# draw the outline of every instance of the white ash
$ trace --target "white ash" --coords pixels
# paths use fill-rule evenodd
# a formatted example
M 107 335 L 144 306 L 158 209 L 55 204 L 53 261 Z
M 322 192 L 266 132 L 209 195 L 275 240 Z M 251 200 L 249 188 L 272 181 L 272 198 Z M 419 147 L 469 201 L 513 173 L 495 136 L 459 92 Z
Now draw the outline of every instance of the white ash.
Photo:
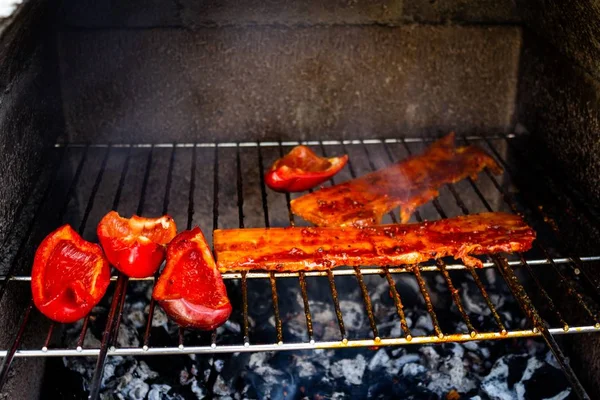
M 535 358 L 529 358 L 527 361 L 527 365 L 525 370 L 520 381 L 515 385 L 515 389 L 518 399 L 524 399 L 526 394 L 525 385 L 524 387 L 524 382 L 532 378 L 534 372 L 542 366 L 543 366 L 543 363 Z
M 213 386 L 213 393 L 220 396 L 227 396 L 233 393 L 233 391 L 221 375 L 219 375 L 216 380 Z
M 295 357 L 295 363 L 296 369 L 300 378 L 306 378 L 314 376 L 317 372 L 317 368 L 311 361 L 307 360 L 302 357 Z
M 224 366 L 224 360 L 218 359 L 214 361 L 214 365 L 216 372 L 220 373 L 222 370 Z
M 444 358 L 439 366 L 428 374 L 428 379 L 429 383 L 426 387 L 433 392 L 439 394 L 447 393 L 453 389 L 461 393 L 465 393 L 475 388 L 476 384 L 468 375 L 468 371 L 465 367 L 464 362 L 464 349 L 458 344 L 454 344 L 451 355 Z
M 334 363 L 331 368 L 331 375 L 335 378 L 344 378 L 347 384 L 360 385 L 367 365 L 365 358 L 360 353 L 355 359 L 343 359 Z
M 402 375 L 407 376 L 414 376 L 425 373 L 427 370 L 425 367 L 417 363 L 406 363 L 402 368 Z
M 559 369 L 561 368 L 553 354 L 551 352 L 547 352 L 545 357 L 544 360 L 547 363 L 557 369 Z
M 254 372 L 262 377 L 267 384 L 271 384 L 279 382 L 281 378 L 285 373 L 272 367 L 267 363 L 268 359 L 272 357 L 273 353 L 269 352 L 263 352 L 261 353 L 254 353 L 252 354 L 248 363 L 248 367 L 254 371 Z
M 119 329 L 117 339 L 117 343 L 119 347 L 140 347 L 140 342 L 137 335 L 137 331 L 133 328 L 125 324 L 121 323 Z
M 342 312 L 343 317 L 345 326 L 348 331 L 360 331 L 365 325 L 365 314 L 364 305 L 355 301 L 343 300 L 340 303 L 340 308 Z
M 370 371 L 374 371 L 380 368 L 382 368 L 389 364 L 390 360 L 390 358 L 387 353 L 385 349 L 381 348 L 383 349 L 379 349 L 371 359 L 368 365 L 368 370 Z
M 571 392 L 571 389 L 569 388 L 551 397 L 544 400 L 562 400 L 566 399 L 570 396 Z
M 415 328 L 419 328 L 424 330 L 427 332 L 433 332 L 433 324 L 430 317 L 427 315 L 422 315 L 417 318 L 417 320 L 415 324 Z
M 171 395 L 169 393 L 171 390 L 171 386 L 164 384 L 152 384 L 149 391 L 147 396 L 148 400 L 183 400 L 183 397 L 177 394 Z
M 340 392 L 333 392 L 331 396 L 331 400 L 340 400 L 347 399 L 348 397 L 346 393 Z
M 195 394 L 198 399 L 202 399 L 206 397 L 206 393 L 204 389 L 200 386 L 198 384 L 197 380 L 194 378 L 192 382 L 190 387 L 191 391 Z

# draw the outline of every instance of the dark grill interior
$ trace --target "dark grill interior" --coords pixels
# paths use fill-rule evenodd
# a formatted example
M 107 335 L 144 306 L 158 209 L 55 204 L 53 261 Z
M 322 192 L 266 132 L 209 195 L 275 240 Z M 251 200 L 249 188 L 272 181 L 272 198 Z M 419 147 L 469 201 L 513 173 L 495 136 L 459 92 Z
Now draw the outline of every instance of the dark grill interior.
M 91 356 L 98 358 L 90 392 L 98 394 L 105 358 L 120 355 L 162 355 L 379 346 L 542 336 L 548 342 L 576 393 L 584 392 L 553 336 L 600 330 L 597 308 L 598 285 L 585 265 L 600 260 L 599 254 L 574 252 L 565 246 L 561 234 L 534 192 L 539 183 L 516 187 L 513 180 L 518 163 L 527 163 L 530 178 L 536 179 L 543 168 L 523 152 L 523 140 L 512 136 L 489 138 L 472 136 L 459 139 L 465 143 L 476 143 L 489 151 L 506 170 L 503 176 L 495 176 L 486 170 L 476 182 L 471 179 L 444 187 L 439 198 L 419 209 L 412 219 L 419 221 L 487 211 L 511 211 L 523 214 L 540 235 L 533 249 L 525 254 L 487 257 L 484 270 L 474 270 L 450 259 L 414 267 L 336 269 L 328 272 L 270 273 L 253 272 L 224 274 L 235 312 L 230 320 L 239 327 L 202 334 L 173 329 L 174 335 L 155 346 L 153 332 L 154 301 L 144 315 L 145 327 L 138 329 L 139 346 L 117 346 L 116 333 L 123 318 L 124 305 L 133 294 L 153 284 L 153 279 L 129 279 L 114 275 L 109 296 L 81 323 L 66 327 L 43 320 L 41 329 L 32 321 L 40 317 L 30 301 L 21 319 L 2 344 L 4 361 L 0 382 L 5 383 L 13 360 L 20 357 Z M 48 151 L 36 184 L 11 231 L 3 258 L 7 272 L 2 278 L 0 297 L 5 298 L 12 293 L 30 293 L 27 272 L 34 247 L 49 229 L 38 224 L 41 216 L 48 216 L 53 226 L 70 222 L 88 240 L 96 241 L 95 228 L 98 221 L 111 207 L 124 215 L 171 213 L 180 228 L 198 225 L 206 232 L 219 228 L 302 225 L 289 211 L 290 196 L 264 189 L 263 170 L 297 142 L 245 142 L 233 143 L 98 145 L 59 145 Z M 308 142 L 323 155 L 350 154 L 350 166 L 328 184 L 358 176 L 422 150 L 431 140 L 419 138 Z M 433 329 L 423 334 L 412 333 L 405 318 L 401 281 L 409 276 L 418 286 Z M 345 323 L 339 298 L 356 287 L 360 288 L 370 329 L 353 332 Z M 333 340 L 314 330 L 310 305 L 328 293 L 329 306 L 336 312 L 338 333 Z M 508 320 L 488 294 L 491 273 L 501 281 L 507 296 L 512 295 L 522 311 L 519 322 Z M 459 288 L 466 281 L 481 293 L 490 312 L 487 321 L 466 310 Z M 252 326 L 254 308 L 249 306 L 248 293 L 269 293 L 270 304 L 263 304 L 274 318 L 273 327 Z M 379 315 L 370 299 L 374 292 L 389 293 L 395 305 L 395 315 Z M 561 188 L 544 174 L 544 183 L 550 191 L 558 191 L 557 201 L 584 202 L 578 193 Z M 281 318 L 280 304 L 290 304 L 279 295 L 292 284 L 303 301 Z M 305 330 L 301 338 L 289 335 L 289 313 L 305 315 Z M 441 306 L 435 288 L 441 279 L 451 296 Z M 462 328 L 451 332 L 443 327 L 448 318 L 463 320 Z M 77 343 L 65 343 L 61 332 L 79 330 Z M 101 341 L 94 345 L 87 334 L 91 325 Z M 566 293 L 569 306 L 550 294 Z M 383 222 L 397 222 L 395 209 Z M 401 328 L 392 336 L 389 322 Z M 44 332 L 32 335 L 32 325 Z M 575 303 L 577 313 L 569 309 Z
M 528 398 L 569 397 L 600 397 L 600 346 L 598 305 L 600 301 L 599 129 L 600 79 L 598 41 L 600 12 L 594 1 L 388 0 L 281 1 L 277 0 L 141 2 L 26 0 L 12 17 L 0 21 L 0 227 L 0 384 L 2 397 L 31 399 L 69 397 L 62 386 L 79 389 L 78 396 L 150 398 L 150 384 L 155 385 L 153 396 L 171 399 L 170 388 L 185 386 L 186 395 L 269 397 L 264 381 L 277 381 L 288 365 L 310 365 L 317 371 L 311 379 L 294 376 L 307 391 L 282 389 L 276 397 L 410 397 L 488 396 L 502 373 L 507 396 L 516 396 L 518 385 L 548 389 L 521 395 Z M 178 329 L 149 298 L 154 279 L 128 280 L 116 274 L 106 296 L 86 319 L 70 325 L 51 324 L 32 306 L 29 281 L 33 253 L 46 234 L 68 222 L 88 240 L 96 240 L 96 224 L 110 208 L 124 214 L 173 215 L 180 230 L 199 225 L 210 241 L 213 228 L 280 226 L 304 223 L 289 212 L 290 197 L 266 189 L 261 174 L 272 162 L 302 140 L 324 155 L 350 154 L 350 164 L 327 185 L 350 179 L 422 151 L 431 139 L 455 130 L 460 143 L 477 143 L 500 161 L 506 172 L 498 177 L 484 171 L 475 182 L 467 180 L 442 188 L 440 198 L 420 208 L 412 221 L 431 220 L 491 210 L 521 213 L 539 236 L 528 254 L 484 258 L 485 269 L 473 271 L 451 259 L 416 267 L 337 269 L 331 272 L 226 274 L 226 285 L 235 310 L 227 323 L 211 334 Z M 358 364 L 369 371 L 362 380 L 355 377 L 335 396 L 345 366 Z M 228 390 L 237 377 L 262 382 L 247 393 L 244 385 Z M 451 375 L 447 363 L 463 366 L 461 382 L 439 378 Z M 146 380 L 135 397 L 125 381 Z M 212 372 L 203 380 L 198 366 L 209 365 Z M 421 380 L 438 387 L 424 392 Z M 396 222 L 397 209 L 383 221 Z M 517 380 L 514 369 L 528 370 Z M 371 365 L 386 365 L 385 375 Z M 267 354 L 276 354 L 267 369 Z M 446 360 L 448 348 L 458 351 Z M 331 381 L 320 387 L 321 377 Z

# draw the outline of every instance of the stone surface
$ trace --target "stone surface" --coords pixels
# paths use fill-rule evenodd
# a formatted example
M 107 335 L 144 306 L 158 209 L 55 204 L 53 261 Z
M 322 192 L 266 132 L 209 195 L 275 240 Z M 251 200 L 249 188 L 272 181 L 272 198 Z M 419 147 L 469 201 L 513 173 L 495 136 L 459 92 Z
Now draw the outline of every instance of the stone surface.
M 61 78 L 68 135 L 61 140 L 108 142 L 216 141 L 282 139 L 384 137 L 436 133 L 454 129 L 461 133 L 476 132 L 503 132 L 509 129 L 513 112 L 520 41 L 520 29 L 508 27 L 408 26 L 394 28 L 380 27 L 335 27 L 288 28 L 267 27 L 202 29 L 195 31 L 164 29 L 117 31 L 63 32 L 60 37 Z
M 518 23 L 520 19 L 513 0 L 465 0 L 439 1 L 405 0 L 403 6 L 403 17 L 405 21 L 411 19 L 418 22 L 465 22 Z
M 290 25 L 375 24 L 396 25 L 414 21 L 425 22 L 452 22 L 465 23 L 480 22 L 513 23 L 519 20 L 513 0 L 455 0 L 433 1 L 411 0 L 331 0 L 326 2 L 315 0 L 284 1 L 280 0 L 220 0 L 198 1 L 192 0 L 160 1 L 154 0 L 150 2 L 136 1 L 120 2 L 108 0 L 101 1 L 85 0 L 65 0 L 61 10 L 64 21 L 68 26 L 85 28 L 96 27 L 180 27 L 193 28 L 209 26 L 246 25 Z
M 600 78 L 600 45 L 598 41 L 600 34 L 600 0 L 562 0 L 558 1 L 530 0 L 517 0 L 519 12 L 522 16 L 524 24 L 558 49 L 597 78 Z
M 518 120 L 530 131 L 549 152 L 548 156 L 559 164 L 556 169 L 567 171 L 566 177 L 595 202 L 600 201 L 600 139 L 598 135 L 600 128 L 600 119 L 598 113 L 600 106 L 600 83 L 584 70 L 574 65 L 566 58 L 534 36 L 526 35 L 521 62 L 521 76 L 518 100 Z
M 5 244 L 20 207 L 25 202 L 40 165 L 45 146 L 53 142 L 61 125 L 61 111 L 57 75 L 56 50 L 52 45 L 53 32 L 49 28 L 48 19 L 50 2 L 29 2 L 21 7 L 8 26 L 3 26 L 0 42 L 0 101 L 0 155 L 2 161 L 0 168 L 0 243 Z M 16 360 L 0 397 L 7 398 L 38 399 L 45 362 L 40 359 Z M 5 350 L 12 343 L 26 307 L 30 300 L 30 294 L 25 286 L 9 285 L 0 305 L 0 342 Z M 25 343 L 32 337 L 43 335 L 44 323 L 40 323 L 38 315 L 33 315 L 24 339 Z

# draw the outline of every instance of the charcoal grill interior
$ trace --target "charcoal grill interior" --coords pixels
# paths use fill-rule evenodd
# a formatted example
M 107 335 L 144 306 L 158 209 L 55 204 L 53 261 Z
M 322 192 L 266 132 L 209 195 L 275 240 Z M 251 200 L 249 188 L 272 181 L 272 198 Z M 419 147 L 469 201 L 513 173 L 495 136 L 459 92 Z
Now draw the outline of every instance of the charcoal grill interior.
M 81 322 L 68 327 L 46 322 L 44 334 L 28 336 L 28 326 L 37 313 L 31 302 L 25 309 L 23 317 L 2 345 L 4 361 L 0 376 L 4 383 L 13 360 L 22 357 L 91 356 L 98 358 L 91 392 L 98 391 L 105 359 L 116 355 L 162 355 L 403 345 L 543 336 L 548 341 L 569 377 L 575 390 L 582 390 L 553 336 L 600 331 L 596 304 L 592 299 L 598 295 L 596 282 L 582 265 L 600 260 L 600 255 L 575 253 L 565 247 L 558 230 L 538 203 L 535 186 L 516 192 L 512 177 L 516 167 L 510 159 L 520 157 L 522 162 L 531 163 L 514 136 L 487 138 L 471 136 L 458 139 L 464 143 L 474 143 L 488 150 L 506 168 L 503 176 L 495 176 L 486 169 L 478 180 L 469 180 L 443 188 L 440 197 L 414 214 L 413 220 L 435 219 L 486 211 L 511 211 L 523 214 L 540 236 L 533 249 L 525 254 L 488 257 L 482 270 L 475 270 L 450 259 L 418 266 L 341 269 L 325 272 L 277 273 L 225 273 L 234 311 L 231 321 L 239 323 L 238 335 L 223 328 L 206 335 L 179 330 L 167 340 L 171 345 L 155 345 L 151 329 L 156 306 L 150 301 L 137 346 L 118 346 L 116 337 L 128 297 L 153 284 L 154 279 L 127 279 L 121 275 L 113 275 L 109 299 Z M 290 196 L 266 190 L 262 177 L 265 168 L 297 142 L 243 142 L 239 143 L 198 143 L 93 145 L 59 144 L 49 151 L 35 187 L 20 215 L 14 242 L 5 258 L 9 271 L 1 278 L 2 297 L 16 291 L 30 293 L 27 271 L 33 245 L 47 232 L 36 223 L 42 215 L 53 215 L 56 223 L 70 223 L 89 240 L 96 240 L 95 226 L 107 209 L 112 208 L 125 215 L 170 213 L 180 227 L 200 226 L 205 232 L 220 228 L 303 225 L 289 210 Z M 420 138 L 401 139 L 307 142 L 324 155 L 348 153 L 351 161 L 347 169 L 334 178 L 330 184 L 362 174 L 422 150 L 432 140 Z M 403 308 L 403 293 L 398 281 L 407 274 L 418 283 L 433 329 L 423 334 L 414 334 L 408 327 Z M 487 292 L 487 269 L 493 270 L 516 298 L 525 316 L 522 326 L 504 319 Z M 370 330 L 355 332 L 345 324 L 339 300 L 345 295 L 336 289 L 341 283 L 346 291 L 353 286 L 361 290 Z M 306 316 L 302 337 L 285 337 L 287 316 L 280 315 L 281 289 L 294 284 L 304 307 L 294 311 Z M 310 307 L 324 293 L 335 310 L 337 330 L 336 338 L 323 338 L 323 332 L 314 332 Z M 455 282 L 471 279 L 484 297 L 490 312 L 490 321 L 483 321 L 476 315 L 466 312 L 459 291 L 454 290 Z M 449 288 L 453 318 L 462 319 L 464 329 L 448 332 L 440 322 L 437 313 L 448 314 L 431 297 L 437 274 Z M 383 285 L 397 306 L 393 323 L 400 328 L 392 335 L 390 329 L 381 329 L 382 317 L 375 313 L 370 290 Z M 252 326 L 254 309 L 248 302 L 249 291 L 269 291 L 271 303 L 267 305 L 273 317 L 273 326 Z M 573 314 L 547 293 L 558 290 L 567 293 L 580 312 Z M 58 332 L 77 329 L 79 340 L 73 343 L 62 343 Z M 101 343 L 92 342 L 86 334 L 91 325 L 103 330 Z M 580 196 L 543 181 L 549 190 L 558 190 L 562 200 Z M 398 210 L 393 210 L 383 222 L 397 222 Z M 533 179 L 537 166 L 529 165 Z
M 600 274 L 599 149 L 597 105 L 600 101 L 597 7 L 591 0 L 546 2 L 536 1 L 334 1 L 326 8 L 317 0 L 282 1 L 132 2 L 120 6 L 104 1 L 25 1 L 11 17 L 0 21 L 0 155 L 4 160 L 0 169 L 0 393 L 11 398 L 43 398 L 40 385 L 67 379 L 56 367 L 85 370 L 90 399 L 100 398 L 107 364 L 123 355 L 138 359 L 241 354 L 272 351 L 295 354 L 323 349 L 399 349 L 456 342 L 493 343 L 536 341 L 549 348 L 569 385 L 571 398 L 600 397 Z M 72 325 L 54 324 L 40 314 L 31 302 L 30 275 L 33 253 L 44 236 L 65 222 L 93 242 L 98 220 L 112 208 L 122 214 L 173 215 L 180 230 L 199 225 L 210 242 L 213 228 L 307 225 L 289 211 L 291 197 L 266 189 L 262 172 L 299 142 L 326 156 L 349 153 L 350 163 L 325 186 L 348 180 L 420 152 L 436 138 L 456 130 L 458 143 L 479 145 L 499 161 L 505 172 L 498 177 L 485 170 L 478 177 L 443 187 L 439 198 L 417 210 L 412 223 L 488 211 L 519 212 L 539 235 L 531 252 L 483 258 L 484 268 L 475 271 L 450 258 L 417 266 L 341 268 L 328 272 L 274 273 L 229 273 L 224 275 L 234 310 L 229 322 L 215 331 L 203 333 L 178 329 L 149 298 L 154 279 L 128 279 L 114 272 L 107 295 L 88 317 Z M 398 210 L 392 211 L 383 222 L 397 222 Z

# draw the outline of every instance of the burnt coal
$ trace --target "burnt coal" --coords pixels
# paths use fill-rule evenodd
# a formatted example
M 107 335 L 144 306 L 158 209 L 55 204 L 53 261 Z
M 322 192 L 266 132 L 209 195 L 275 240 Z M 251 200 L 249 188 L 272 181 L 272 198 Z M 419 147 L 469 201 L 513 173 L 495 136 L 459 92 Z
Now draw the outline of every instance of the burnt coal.
M 249 399 L 256 398 L 289 399 L 394 398 L 419 399 L 467 398 L 478 399 L 567 399 L 571 393 L 566 380 L 543 341 L 524 339 L 394 347 L 282 352 L 238 353 L 209 356 L 191 355 L 144 357 L 108 357 L 102 384 L 102 398 L 135 399 L 199 399 L 208 396 L 227 399 Z M 143 340 L 150 295 L 149 282 L 136 282 L 128 294 L 117 340 L 119 346 L 140 346 Z M 339 301 L 349 339 L 373 337 L 359 286 L 350 282 L 355 277 L 335 277 L 340 295 Z M 337 319 L 326 281 L 308 280 L 309 300 L 315 340 L 341 340 Z M 296 280 L 288 279 L 278 281 L 279 304 L 284 330 L 284 341 L 304 341 L 308 339 L 302 297 Z M 249 298 L 251 306 L 251 342 L 256 343 L 275 342 L 275 321 L 272 314 L 270 286 L 257 282 L 249 282 Z M 406 275 L 396 277 L 397 289 L 401 293 L 408 326 L 413 336 L 434 334 L 434 327 L 414 278 Z M 365 276 L 381 338 L 403 336 L 394 302 L 379 276 Z M 467 313 L 476 327 L 488 330 L 498 330 L 494 318 L 471 277 L 457 274 L 453 279 Z M 440 326 L 444 332 L 469 332 L 438 273 L 426 275 L 426 282 L 431 290 Z M 483 271 L 490 297 L 501 315 L 508 329 L 525 326 L 526 321 L 506 289 L 492 272 Z M 151 334 L 151 346 L 172 346 L 177 344 L 177 328 L 158 307 L 154 315 Z M 65 366 L 81 377 L 81 389 L 86 390 L 94 370 L 95 358 L 65 358 Z M 240 343 L 241 319 L 235 312 L 229 322 L 218 330 L 219 343 Z M 103 320 L 91 320 L 85 343 L 86 347 L 98 346 Z M 66 334 L 68 344 L 74 344 L 79 337 L 81 326 L 75 323 Z M 206 340 L 206 334 L 185 330 L 185 343 Z M 228 283 L 230 291 L 240 290 L 238 285 Z

